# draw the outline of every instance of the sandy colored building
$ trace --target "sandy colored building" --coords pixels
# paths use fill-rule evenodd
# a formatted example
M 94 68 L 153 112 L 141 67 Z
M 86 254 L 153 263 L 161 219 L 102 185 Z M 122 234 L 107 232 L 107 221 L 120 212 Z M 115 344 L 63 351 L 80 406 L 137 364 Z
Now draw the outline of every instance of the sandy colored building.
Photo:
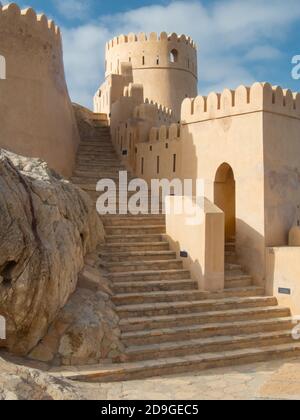
M 204 196 L 225 212 L 225 242 L 235 241 L 240 262 L 254 278 L 256 284 L 266 286 L 270 292 L 286 302 L 288 297 L 279 293 L 279 289 L 284 289 L 282 293 L 290 293 L 288 300 L 293 302 L 298 312 L 300 308 L 296 302 L 297 279 L 296 258 L 294 262 L 295 275 L 287 278 L 276 263 L 277 247 L 284 249 L 284 253 L 289 255 L 296 250 L 289 247 L 288 233 L 296 221 L 297 209 L 300 204 L 299 162 L 300 104 L 300 94 L 264 83 L 255 83 L 252 87 L 241 86 L 233 91 L 226 89 L 221 93 L 210 93 L 207 97 L 197 96 L 197 52 L 195 44 L 189 37 L 151 33 L 148 37 L 145 33 L 121 35 L 106 44 L 106 79 L 95 95 L 94 102 L 95 111 L 109 114 L 112 138 L 116 149 L 127 167 L 150 183 L 151 179 L 204 179 Z M 196 241 L 188 248 L 205 246 Z M 180 237 L 185 237 L 185 232 L 175 232 Z
M 198 97 L 197 49 L 192 39 L 184 35 L 161 33 L 120 35 L 107 43 L 105 53 L 105 79 L 94 96 L 94 112 L 71 103 L 65 79 L 60 29 L 44 15 L 38 15 L 30 8 L 22 10 L 14 3 L 0 8 L 0 147 L 14 153 L 1 152 L 1 203 L 0 221 L 2 225 L 0 277 L 0 315 L 7 319 L 7 339 L 0 341 L 0 347 L 20 356 L 44 363 L 45 369 L 75 379 L 94 381 L 114 381 L 175 373 L 296 356 L 300 356 L 300 344 L 291 333 L 294 326 L 292 314 L 299 315 L 300 199 L 300 94 L 264 82 Z M 171 211 L 141 214 L 96 214 L 100 192 L 98 180 L 114 181 L 127 169 L 130 180 L 141 181 L 153 191 L 152 181 L 168 181 L 172 188 L 163 198 Z M 120 194 L 114 198 L 119 209 L 131 199 Z M 194 189 L 188 194 L 179 187 L 190 181 Z M 61 177 L 51 171 L 35 157 L 45 160 Z M 200 217 L 192 220 L 188 208 L 193 208 Z M 179 214 L 174 211 L 180 203 L 185 205 Z M 119 185 L 118 192 L 122 194 L 128 185 Z

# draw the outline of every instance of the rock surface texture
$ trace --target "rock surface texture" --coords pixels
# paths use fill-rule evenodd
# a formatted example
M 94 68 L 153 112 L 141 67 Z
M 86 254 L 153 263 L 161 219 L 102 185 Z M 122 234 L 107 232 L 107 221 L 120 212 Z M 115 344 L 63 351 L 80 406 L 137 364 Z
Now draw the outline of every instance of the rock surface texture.
M 12 364 L 0 359 L 0 401 L 3 400 L 72 400 L 85 399 L 74 385 L 65 380 L 48 375 L 37 370 L 27 368 Z
M 1 346 L 18 355 L 26 355 L 37 345 L 47 332 L 50 326 L 76 289 L 79 273 L 83 268 L 85 255 L 92 252 L 103 239 L 104 234 L 103 227 L 97 215 L 92 202 L 86 194 L 48 169 L 47 165 L 40 160 L 24 158 L 1 150 L 0 155 L 0 314 L 6 318 L 7 326 L 7 339 L 1 342 Z

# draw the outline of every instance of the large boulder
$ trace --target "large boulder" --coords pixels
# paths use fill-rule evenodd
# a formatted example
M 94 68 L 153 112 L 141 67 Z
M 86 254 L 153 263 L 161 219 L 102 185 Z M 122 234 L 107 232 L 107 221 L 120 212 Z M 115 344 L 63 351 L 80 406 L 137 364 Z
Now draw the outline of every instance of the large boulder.
M 120 339 L 121 333 L 119 326 L 119 318 L 111 298 L 112 294 L 110 282 L 97 266 L 99 259 L 96 253 L 88 256 L 85 267 L 80 274 L 77 290 L 72 296 L 53 322 L 46 335 L 29 355 L 31 359 L 57 366 L 64 365 L 77 365 L 100 364 L 104 361 L 112 360 L 122 354 L 124 349 Z
M 0 346 L 18 355 L 27 355 L 45 335 L 49 327 L 77 287 L 78 274 L 83 268 L 85 255 L 93 251 L 104 238 L 104 230 L 93 204 L 89 197 L 77 187 L 62 179 L 48 168 L 47 164 L 40 160 L 25 158 L 0 150 L 0 315 L 5 317 L 7 324 L 7 340 L 0 340 Z
M 80 388 L 77 386 L 62 378 L 52 376 L 38 370 L 20 366 L 12 363 L 9 363 L 0 358 L 0 400 L 73 400 L 81 400 L 86 398 L 80 393 Z

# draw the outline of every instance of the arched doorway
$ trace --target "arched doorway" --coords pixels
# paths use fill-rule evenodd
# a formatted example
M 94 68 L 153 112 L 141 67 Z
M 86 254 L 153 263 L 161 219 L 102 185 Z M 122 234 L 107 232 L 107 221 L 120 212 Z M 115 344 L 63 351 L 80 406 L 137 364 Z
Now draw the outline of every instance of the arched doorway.
M 225 215 L 225 235 L 226 241 L 230 241 L 234 240 L 236 231 L 236 212 L 235 183 L 234 174 L 231 166 L 224 162 L 218 169 L 216 174 L 214 186 L 214 202 L 220 209 L 224 211 Z

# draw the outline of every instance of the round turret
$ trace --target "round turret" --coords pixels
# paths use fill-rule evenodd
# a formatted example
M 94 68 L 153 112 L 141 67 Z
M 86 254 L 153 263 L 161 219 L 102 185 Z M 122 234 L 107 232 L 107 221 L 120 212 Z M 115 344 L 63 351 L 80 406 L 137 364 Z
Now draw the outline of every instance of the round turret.
M 144 85 L 144 97 L 158 103 L 172 110 L 178 120 L 180 117 L 180 110 L 182 102 L 186 97 L 195 97 L 197 94 L 197 54 L 196 47 L 193 41 L 184 35 L 180 36 L 176 34 L 168 35 L 162 32 L 159 37 L 156 33 L 152 33 L 148 36 L 142 32 L 140 35 L 130 34 L 128 36 L 122 35 L 110 41 L 106 46 L 106 76 L 113 74 L 120 74 L 120 69 L 121 63 L 128 62 L 132 64 L 133 78 L 133 82 Z

